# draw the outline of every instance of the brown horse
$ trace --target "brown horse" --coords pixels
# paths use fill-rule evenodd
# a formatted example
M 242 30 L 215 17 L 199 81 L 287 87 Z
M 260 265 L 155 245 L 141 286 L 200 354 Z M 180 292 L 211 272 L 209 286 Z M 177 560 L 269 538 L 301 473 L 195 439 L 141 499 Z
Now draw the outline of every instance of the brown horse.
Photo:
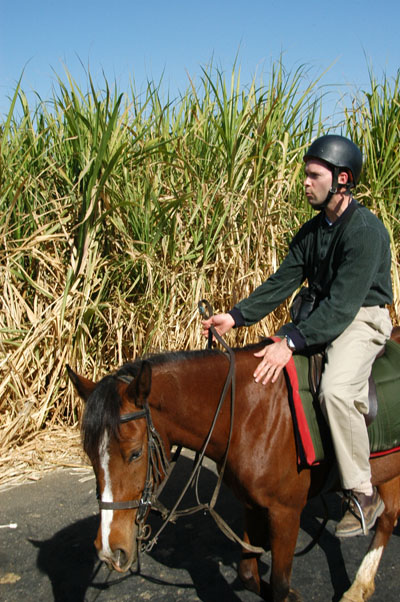
M 118 571 L 126 571 L 136 560 L 136 543 L 138 527 L 146 516 L 150 503 L 148 493 L 156 478 L 155 469 L 161 465 L 164 453 L 169 458 L 172 445 L 181 445 L 192 450 L 200 450 L 209 431 L 227 374 L 229 365 L 226 354 L 216 350 L 204 350 L 163 354 L 126 364 L 115 373 L 104 377 L 97 385 L 69 370 L 69 374 L 79 394 L 86 402 L 83 420 L 83 442 L 96 474 L 101 515 L 101 522 L 95 543 L 100 558 Z M 239 568 L 239 575 L 247 587 L 263 597 L 277 602 L 300 600 L 299 596 L 290 586 L 292 563 L 299 530 L 301 513 L 308 500 L 321 492 L 331 468 L 329 461 L 311 468 L 299 470 L 292 420 L 284 375 L 276 383 L 265 386 L 255 383 L 251 376 L 258 360 L 254 357 L 255 345 L 235 350 L 236 378 L 236 398 L 235 415 L 224 479 L 244 505 L 246 518 L 244 540 L 254 546 L 265 546 L 268 537 L 272 557 L 270 585 L 261 582 L 258 570 L 259 554 L 243 550 Z M 374 580 L 382 553 L 400 514 L 400 452 L 371 460 L 373 479 L 385 503 L 385 511 L 379 519 L 368 551 L 349 590 L 343 596 L 342 601 L 358 602 L 369 599 L 374 590 Z M 229 400 L 224 402 L 205 454 L 219 465 L 224 456 L 230 429 Z M 151 459 L 155 447 L 159 451 L 156 459 Z M 400 328 L 394 335 L 399 340 Z

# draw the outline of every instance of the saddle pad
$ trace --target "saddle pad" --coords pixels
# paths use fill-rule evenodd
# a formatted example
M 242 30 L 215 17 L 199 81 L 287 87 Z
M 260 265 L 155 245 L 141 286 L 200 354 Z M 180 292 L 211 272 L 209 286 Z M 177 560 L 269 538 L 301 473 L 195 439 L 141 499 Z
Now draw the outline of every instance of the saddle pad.
M 308 358 L 301 355 L 295 355 L 286 367 L 286 377 L 289 393 L 289 399 L 293 418 L 298 454 L 298 464 L 309 466 L 319 463 L 325 459 L 334 457 L 330 432 L 322 413 L 318 402 L 314 401 L 310 391 L 308 377 Z M 378 405 L 378 413 L 373 423 L 369 426 L 368 431 L 370 441 L 371 457 L 385 454 L 400 450 L 400 345 L 390 339 L 386 345 L 385 353 L 374 364 L 372 372 L 377 391 Z

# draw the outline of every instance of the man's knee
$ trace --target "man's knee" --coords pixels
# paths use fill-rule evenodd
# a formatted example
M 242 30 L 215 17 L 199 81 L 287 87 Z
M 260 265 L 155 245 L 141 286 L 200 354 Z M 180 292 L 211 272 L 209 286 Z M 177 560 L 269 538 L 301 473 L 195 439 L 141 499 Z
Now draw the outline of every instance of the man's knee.
M 337 412 L 341 414 L 344 412 L 352 414 L 355 412 L 363 414 L 368 413 L 368 386 L 357 386 L 356 383 L 345 384 L 337 382 L 335 379 L 322 379 L 319 394 L 319 402 L 324 415 L 326 416 L 332 412 Z
M 319 393 L 320 402 L 325 399 L 329 404 L 331 400 L 335 400 L 343 396 L 346 388 L 344 388 L 342 383 L 338 382 L 338 380 L 333 376 L 323 373 L 320 384 Z

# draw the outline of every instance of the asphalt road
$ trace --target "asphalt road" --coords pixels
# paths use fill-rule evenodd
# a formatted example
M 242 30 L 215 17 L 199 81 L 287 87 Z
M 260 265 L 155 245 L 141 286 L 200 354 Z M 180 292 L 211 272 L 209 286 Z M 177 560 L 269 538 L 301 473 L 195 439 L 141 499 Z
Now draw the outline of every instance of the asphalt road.
M 4 602 L 40 601 L 73 602 L 152 600 L 164 602 L 251 602 L 259 600 L 258 596 L 244 590 L 236 576 L 239 548 L 221 533 L 211 517 L 202 513 L 179 519 L 177 523 L 166 528 L 152 552 L 142 557 L 141 574 L 133 572 L 122 576 L 108 571 L 106 567 L 98 563 L 93 546 L 98 520 L 94 481 L 90 473 L 61 470 L 48 475 L 40 481 L 22 485 L 0 493 L 0 600 Z M 357 538 L 340 543 L 332 534 L 335 519 L 339 516 L 340 501 L 335 495 L 329 499 L 331 520 L 318 545 L 306 556 L 295 558 L 292 583 L 301 594 L 304 601 L 337 601 L 348 587 L 367 548 L 370 538 Z M 400 530 L 397 526 L 385 552 L 377 578 L 374 601 L 398 602 L 400 581 L 398 562 L 400 555 Z M 240 535 L 242 518 L 241 508 L 229 490 L 223 488 L 216 508 Z M 316 531 L 324 511 L 318 504 L 314 504 L 304 512 L 297 548 L 302 549 Z M 181 456 L 163 500 L 171 505 L 192 465 L 189 457 Z M 203 469 L 200 484 L 202 501 L 209 500 L 216 478 L 212 464 L 208 462 Z M 263 556 L 262 571 L 268 581 L 271 556 L 267 553 Z M 160 522 L 157 516 L 150 519 L 154 526 Z

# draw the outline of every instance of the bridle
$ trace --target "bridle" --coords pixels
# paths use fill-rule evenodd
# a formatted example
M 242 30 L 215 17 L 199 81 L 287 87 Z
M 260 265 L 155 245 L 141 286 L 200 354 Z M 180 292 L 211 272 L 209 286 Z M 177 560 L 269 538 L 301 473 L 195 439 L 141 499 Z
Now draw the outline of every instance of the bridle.
M 222 532 L 230 539 L 239 544 L 249 552 L 258 554 L 262 554 L 265 550 L 261 547 L 252 545 L 242 540 L 215 510 L 215 506 L 222 482 L 232 435 L 235 391 L 235 362 L 233 350 L 229 347 L 212 326 L 211 334 L 209 338 L 209 347 L 211 347 L 213 336 L 226 349 L 229 360 L 229 368 L 226 380 L 215 414 L 211 427 L 202 447 L 196 458 L 192 472 L 187 482 L 172 509 L 168 511 L 157 498 L 166 484 L 178 459 L 182 448 L 179 445 L 171 461 L 168 459 L 162 439 L 154 426 L 147 397 L 143 404 L 143 409 L 120 415 L 120 424 L 144 418 L 146 422 L 148 439 L 147 446 L 148 451 L 146 479 L 144 488 L 140 499 L 117 502 L 103 502 L 98 494 L 99 510 L 119 510 L 138 509 L 135 520 L 138 525 L 137 542 L 137 558 L 140 567 L 140 553 L 145 551 L 149 553 L 157 542 L 160 534 L 169 522 L 174 522 L 180 516 L 186 516 L 200 511 L 209 512 Z M 196 486 L 196 493 L 198 505 L 188 509 L 177 511 L 178 507 L 189 487 L 199 475 L 203 458 L 229 387 L 231 387 L 231 412 L 230 429 L 227 444 L 220 468 L 218 480 L 210 503 L 200 503 Z M 151 540 L 145 546 L 144 542 L 150 538 L 152 528 L 144 523 L 150 508 L 159 511 L 164 519 L 163 523 Z M 300 552 L 295 555 L 300 556 L 312 549 L 319 539 L 328 519 L 326 517 L 317 534 L 309 544 Z M 205 316 L 204 304 L 212 315 L 209 303 L 203 300 L 199 302 L 200 312 Z M 128 384 L 132 383 L 133 378 L 125 375 L 118 375 L 118 379 Z
M 120 423 L 125 423 L 133 420 L 146 419 L 148 442 L 147 474 L 144 489 L 140 499 L 117 502 L 105 502 L 98 498 L 100 510 L 119 510 L 138 509 L 136 520 L 138 527 L 138 532 L 136 537 L 138 549 L 138 562 L 140 562 L 140 553 L 144 551 L 149 552 L 157 542 L 160 534 L 169 522 L 174 522 L 179 516 L 186 516 L 200 511 L 209 512 L 219 527 L 226 536 L 239 544 L 250 552 L 260 554 L 264 552 L 263 548 L 246 543 L 239 537 L 216 511 L 215 507 L 222 482 L 231 440 L 233 424 L 235 389 L 235 358 L 233 350 L 229 347 L 212 326 L 208 344 L 211 348 L 213 336 L 225 349 L 229 364 L 228 374 L 215 413 L 212 423 L 201 450 L 196 457 L 191 475 L 174 505 L 169 511 L 165 508 L 158 498 L 174 468 L 182 447 L 179 445 L 171 461 L 168 460 L 162 440 L 153 423 L 148 400 L 145 399 L 142 410 L 120 415 Z M 228 392 L 230 386 L 230 428 L 225 452 L 221 462 L 218 479 L 210 502 L 202 504 L 199 500 L 196 483 L 196 495 L 198 504 L 192 508 L 177 510 L 189 487 L 199 475 L 203 459 L 221 409 Z M 150 526 L 144 523 L 150 508 L 160 512 L 164 520 L 157 532 L 147 544 L 142 543 L 150 538 L 151 530 Z M 198 303 L 201 314 L 207 317 L 203 304 L 212 316 L 212 311 L 208 302 L 203 300 Z M 125 375 L 117 375 L 118 379 L 128 384 L 132 382 L 133 378 Z
M 224 387 L 210 428 L 201 450 L 197 455 L 191 475 L 172 509 L 167 510 L 158 498 L 174 467 L 181 451 L 181 446 L 178 447 L 171 461 L 168 460 L 162 440 L 153 423 L 148 400 L 143 401 L 143 409 L 120 415 L 120 424 L 140 419 L 146 419 L 148 442 L 147 472 L 144 488 L 140 499 L 124 501 L 110 502 L 102 501 L 98 495 L 99 510 L 124 510 L 137 509 L 136 520 L 138 527 L 138 532 L 136 537 L 138 546 L 138 560 L 141 551 L 150 551 L 157 542 L 160 534 L 168 523 L 174 521 L 179 517 L 200 511 L 209 512 L 217 523 L 220 529 L 231 539 L 238 542 L 250 551 L 262 553 L 262 548 L 252 546 L 241 540 L 217 513 L 214 508 L 221 486 L 232 434 L 235 390 L 235 361 L 234 352 L 213 328 L 209 340 L 210 348 L 213 336 L 219 341 L 226 350 L 229 363 L 229 368 Z M 230 387 L 231 409 L 230 429 L 227 444 L 219 473 L 219 477 L 210 503 L 200 503 L 196 486 L 197 506 L 184 510 L 177 509 L 189 487 L 199 475 L 203 459 L 221 409 Z M 150 508 L 161 512 L 164 522 L 147 545 L 139 545 L 145 540 L 149 539 L 151 532 L 150 526 L 144 524 Z M 204 300 L 198 303 L 201 313 L 205 316 L 204 303 L 212 316 L 212 311 L 209 304 Z M 133 377 L 119 374 L 116 378 L 128 384 L 132 383 Z
M 146 399 L 142 410 L 132 412 L 121 415 L 119 420 L 121 424 L 140 419 L 145 419 L 147 428 L 147 449 L 148 453 L 147 460 L 147 467 L 145 485 L 140 499 L 116 502 L 110 502 L 102 501 L 98 495 L 99 510 L 117 510 L 138 509 L 136 520 L 140 528 L 140 535 L 143 530 L 145 520 L 148 512 L 152 505 L 156 504 L 156 499 L 159 492 L 156 493 L 165 475 L 169 472 L 170 464 L 162 440 L 153 423 L 147 399 Z M 120 374 L 117 379 L 129 384 L 134 378 Z

